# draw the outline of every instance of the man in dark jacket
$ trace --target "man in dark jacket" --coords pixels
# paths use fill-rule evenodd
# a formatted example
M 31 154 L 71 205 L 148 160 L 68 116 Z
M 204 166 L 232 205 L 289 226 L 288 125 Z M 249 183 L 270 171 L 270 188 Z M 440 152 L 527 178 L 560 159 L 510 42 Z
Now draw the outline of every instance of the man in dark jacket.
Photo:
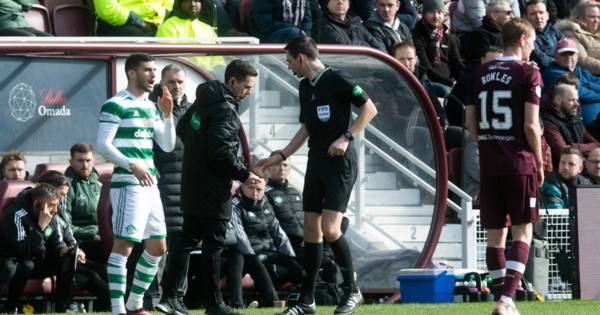
M 471 35 L 471 39 L 467 45 L 470 46 L 467 66 L 469 69 L 473 69 L 480 64 L 481 57 L 482 57 L 490 46 L 502 47 L 502 41 L 500 28 L 508 21 L 512 18 L 512 14 L 510 4 L 504 0 L 490 1 L 486 6 L 486 14 L 482 20 L 482 25 L 478 27 L 476 31 Z
M 381 41 L 386 47 L 388 53 L 392 54 L 392 48 L 396 43 L 403 42 L 412 42 L 412 35 L 409 27 L 407 26 L 398 18 L 397 13 L 400 7 L 400 0 L 376 0 L 376 14 L 373 14 L 369 20 L 364 23 L 365 26 L 373 36 Z
M 12 312 L 16 308 L 27 281 L 31 276 L 42 277 L 57 274 L 57 284 L 53 300 L 56 305 L 57 312 L 64 312 L 66 308 L 70 295 L 74 272 L 75 258 L 72 248 L 67 246 L 62 240 L 59 231 L 58 221 L 53 219 L 57 212 L 60 200 L 60 196 L 56 188 L 47 184 L 38 184 L 35 188 L 26 190 L 19 195 L 1 221 L 2 227 L 0 237 L 0 291 L 8 290 L 8 299 L 6 307 Z
M 335 44 L 352 45 L 367 46 L 387 52 L 384 44 L 379 40 L 371 35 L 371 34 L 363 24 L 359 17 L 349 13 L 349 0 L 328 0 L 326 5 L 322 11 L 322 15 L 319 19 L 316 31 L 315 38 L 318 43 L 325 44 Z
M 564 147 L 560 153 L 560 161 L 558 165 L 558 169 L 552 172 L 545 180 L 543 185 L 540 189 L 541 195 L 541 206 L 546 208 L 565 209 L 574 206 L 576 185 L 591 185 L 590 180 L 582 176 L 584 158 L 582 152 L 573 147 Z
M 249 95 L 255 83 L 257 72 L 249 63 L 241 60 L 234 60 L 227 67 L 225 73 L 225 83 L 210 80 L 198 86 L 196 90 L 196 101 L 178 123 L 177 132 L 185 146 L 182 168 L 181 199 L 184 215 L 183 233 L 186 239 L 192 243 L 202 240 L 203 270 L 205 277 L 205 289 L 208 294 L 206 304 L 207 315 L 236 314 L 224 304 L 218 284 L 220 279 L 220 258 L 224 245 L 226 232 L 231 213 L 231 190 L 232 179 L 250 184 L 259 178 L 249 171 L 237 155 L 240 143 L 239 136 L 241 124 L 237 111 L 239 102 Z
M 426 0 L 423 4 L 423 15 L 413 30 L 413 40 L 421 65 L 427 69 L 427 74 L 436 88 L 438 97 L 444 97 L 449 94 L 452 86 L 462 77 L 464 66 L 459 54 L 459 47 L 458 42 L 455 36 L 449 33 L 443 23 L 444 19 L 445 6 L 442 0 Z
M 555 61 L 554 54 L 557 43 L 565 36 L 552 24 L 548 23 L 549 18 L 546 4 L 544 0 L 532 0 L 527 3 L 525 14 L 528 21 L 534 26 L 536 33 L 536 39 L 534 43 L 534 50 L 531 54 L 530 59 L 536 62 L 541 69 L 545 68 Z
M 251 34 L 259 38 L 261 42 L 270 43 L 286 43 L 303 33 L 310 36 L 312 28 L 312 21 L 311 0 L 254 0 L 251 13 L 252 25 Z
M 160 298 L 160 302 L 153 307 L 158 310 L 167 314 L 182 315 L 188 313 L 183 300 L 187 286 L 187 275 L 189 263 L 189 251 L 184 250 L 183 223 L 183 213 L 180 202 L 181 173 L 183 157 L 183 143 L 180 137 L 176 137 L 175 149 L 171 152 L 165 152 L 155 143 L 153 147 L 155 165 L 159 174 L 158 185 L 165 215 L 165 221 L 167 228 L 167 235 L 168 253 L 163 258 L 159 268 L 163 268 L 162 275 L 160 279 L 155 279 L 148 292 L 155 298 Z M 170 64 L 161 69 L 161 83 L 156 86 L 150 97 L 151 101 L 156 101 L 158 97 L 157 92 L 162 91 L 161 86 L 165 85 L 169 90 L 173 98 L 173 117 L 175 125 L 191 106 L 185 94 L 186 76 L 184 70 L 174 64 Z M 161 298 L 157 285 L 160 281 L 162 288 L 162 296 Z

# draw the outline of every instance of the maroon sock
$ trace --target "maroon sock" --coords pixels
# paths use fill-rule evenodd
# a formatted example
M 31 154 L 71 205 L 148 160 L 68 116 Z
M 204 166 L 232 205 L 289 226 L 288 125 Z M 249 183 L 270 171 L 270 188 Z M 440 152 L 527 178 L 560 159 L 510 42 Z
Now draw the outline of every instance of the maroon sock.
M 494 297 L 494 300 L 499 300 L 502 289 L 506 272 L 505 248 L 490 247 L 486 247 L 486 260 L 487 266 L 492 282 L 489 288 Z
M 529 245 L 523 242 L 517 241 L 513 241 L 507 258 L 506 269 L 506 273 L 502 294 L 504 296 L 512 298 L 521 280 L 523 274 L 525 270 L 525 266 L 527 262 L 529 253 Z

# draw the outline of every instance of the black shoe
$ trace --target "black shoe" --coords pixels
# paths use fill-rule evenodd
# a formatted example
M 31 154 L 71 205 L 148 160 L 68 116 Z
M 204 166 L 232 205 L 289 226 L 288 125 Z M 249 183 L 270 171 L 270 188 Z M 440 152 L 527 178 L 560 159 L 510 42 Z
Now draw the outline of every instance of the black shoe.
M 346 291 L 342 297 L 340 302 L 336 308 L 334 312 L 335 315 L 345 315 L 352 314 L 364 301 L 362 294 L 358 288 L 356 288 L 356 292 L 351 292 L 350 290 Z
M 156 310 L 169 315 L 186 315 L 187 313 L 186 311 L 182 311 L 180 306 L 179 303 L 176 298 L 165 298 L 158 303 L 154 307 Z
M 188 310 L 184 302 L 184 300 L 183 296 L 176 298 L 177 306 L 178 306 L 177 309 L 178 311 L 184 314 L 188 314 Z
M 205 311 L 205 315 L 241 315 L 243 314 L 237 312 L 228 306 L 223 304 L 222 305 L 216 306 L 207 307 Z
M 293 306 L 288 307 L 287 309 L 280 313 L 276 313 L 276 315 L 291 315 L 312 314 L 317 314 L 316 303 L 314 302 L 310 304 L 299 303 Z

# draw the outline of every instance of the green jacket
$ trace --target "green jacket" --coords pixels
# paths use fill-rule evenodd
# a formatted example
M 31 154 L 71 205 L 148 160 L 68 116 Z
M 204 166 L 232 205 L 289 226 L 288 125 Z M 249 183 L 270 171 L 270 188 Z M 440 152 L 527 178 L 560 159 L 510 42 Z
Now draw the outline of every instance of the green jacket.
M 21 28 L 30 27 L 25 18 L 23 13 L 29 10 L 36 1 L 34 0 L 0 0 L 0 29 L 11 28 Z
M 171 10 L 173 5 L 173 0 L 94 0 L 95 13 L 98 18 L 113 26 L 124 26 L 127 22 L 138 25 L 141 23 L 140 19 L 146 22 L 157 26 L 162 24 L 167 12 Z
M 88 179 L 80 178 L 71 167 L 68 167 L 65 173 L 70 185 L 70 188 L 66 197 L 66 218 L 67 222 L 72 228 L 74 236 L 78 241 L 85 240 L 92 240 L 99 232 L 97 216 L 97 207 L 99 202 L 102 185 L 99 180 L 98 173 L 94 170 Z

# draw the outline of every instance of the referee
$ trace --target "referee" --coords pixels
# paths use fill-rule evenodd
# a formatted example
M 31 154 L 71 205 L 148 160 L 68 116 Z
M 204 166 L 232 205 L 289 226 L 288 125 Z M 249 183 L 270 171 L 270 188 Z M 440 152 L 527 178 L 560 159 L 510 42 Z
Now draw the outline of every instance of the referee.
M 314 295 L 318 271 L 323 260 L 323 237 L 330 244 L 343 276 L 344 284 L 344 294 L 333 314 L 352 314 L 363 300 L 362 295 L 355 282 L 350 248 L 341 231 L 341 223 L 357 174 L 356 152 L 352 144 L 353 136 L 362 131 L 377 113 L 375 106 L 366 93 L 342 72 L 326 66 L 320 61 L 318 49 L 314 40 L 309 37 L 301 36 L 288 43 L 285 49 L 289 69 L 299 77 L 303 77 L 299 89 L 301 127 L 287 146 L 269 157 L 258 162 L 257 166 L 262 168 L 277 164 L 295 152 L 308 140 L 309 149 L 303 196 L 305 254 L 304 267 L 306 274 L 302 286 L 300 303 L 285 310 L 281 315 L 316 314 L 316 308 Z M 360 114 L 351 125 L 351 103 L 359 108 Z

